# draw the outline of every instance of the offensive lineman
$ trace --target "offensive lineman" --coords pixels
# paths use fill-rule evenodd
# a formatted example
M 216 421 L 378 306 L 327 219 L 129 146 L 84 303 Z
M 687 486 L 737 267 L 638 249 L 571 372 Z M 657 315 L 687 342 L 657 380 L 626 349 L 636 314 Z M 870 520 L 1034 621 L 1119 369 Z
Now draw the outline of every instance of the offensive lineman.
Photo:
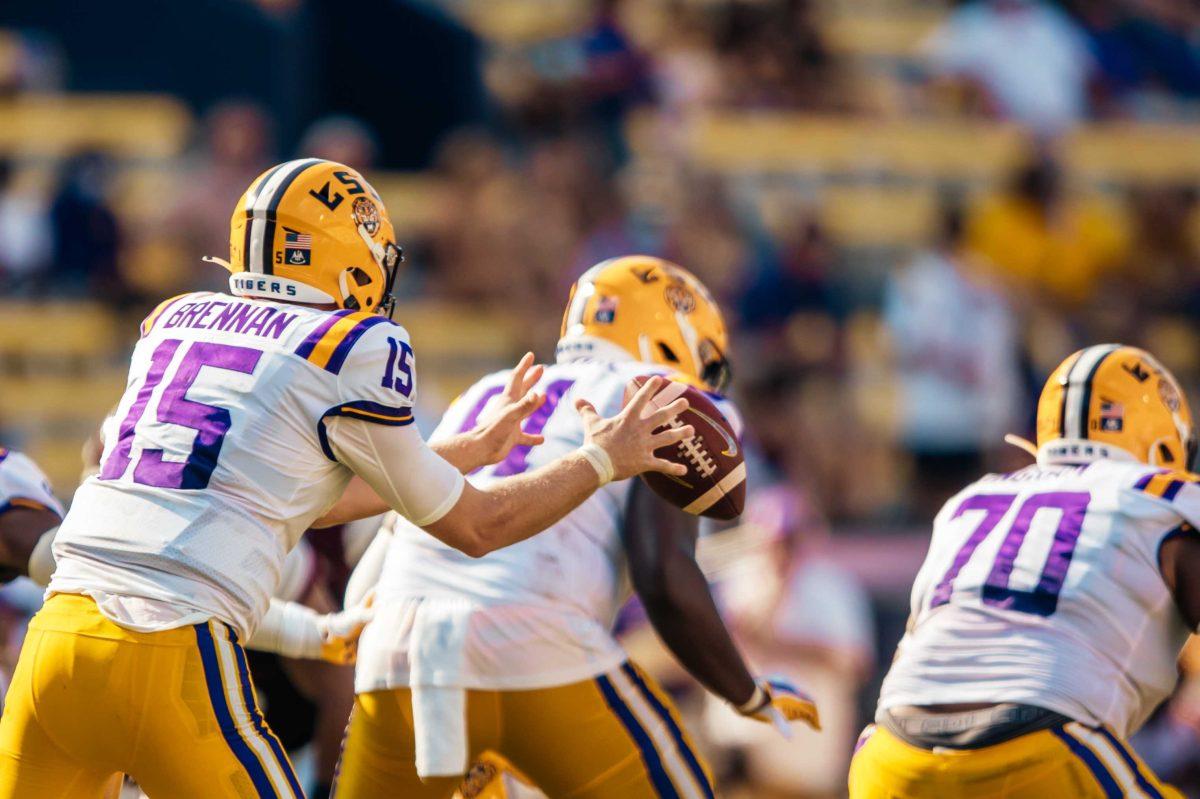
M 1192 415 L 1175 378 L 1144 350 L 1101 344 L 1070 355 L 1049 378 L 1038 403 L 1036 463 L 1012 474 L 984 476 L 951 499 L 936 516 L 930 550 L 913 586 L 910 623 L 882 689 L 875 722 L 862 736 L 849 776 L 851 799 L 940 799 L 944 797 L 1043 799 L 1050 797 L 1160 799 L 1182 795 L 1157 779 L 1126 742 L 1175 686 L 1177 653 L 1200 619 L 1200 478 L 1189 472 L 1198 446 Z
M 693 434 L 690 427 L 653 435 L 652 431 L 686 408 L 686 400 L 641 416 L 661 380 L 634 396 L 625 410 L 610 420 L 588 413 L 586 443 L 536 471 L 477 489 L 461 474 L 504 457 L 512 445 L 538 442 L 519 432 L 520 421 L 541 404 L 534 391 L 502 407 L 489 425 L 430 448 L 411 425 L 416 366 L 406 331 L 376 311 L 390 311 L 390 292 L 400 260 L 392 227 L 376 192 L 352 168 L 319 159 L 301 159 L 272 167 L 251 185 L 231 217 L 231 295 L 200 292 L 166 300 L 146 319 L 132 358 L 127 390 L 107 428 L 102 471 L 82 484 L 53 544 L 56 563 L 44 607 L 31 622 L 0 724 L 0 799 L 95 797 L 112 772 L 127 772 L 153 797 L 303 797 L 289 761 L 259 713 L 239 641 L 250 636 L 266 609 L 284 556 L 305 528 L 338 500 L 352 475 L 359 475 L 396 511 L 451 545 L 476 556 L 527 537 L 553 524 L 607 482 L 648 470 L 685 471 L 653 456 L 653 450 Z
M 637 480 L 611 483 L 541 536 L 473 561 L 393 516 L 392 537 L 377 587 L 377 617 L 362 634 L 354 706 L 334 795 L 341 799 L 451 797 L 470 763 L 487 750 L 496 751 L 528 776 L 549 796 L 586 799 L 713 798 L 713 782 L 664 691 L 623 652 L 610 631 L 632 582 L 661 638 L 694 677 L 747 716 L 767 723 L 800 720 L 817 727 L 816 707 L 785 683 L 754 680 L 723 624 L 694 555 L 698 520 L 664 502 Z M 728 382 L 725 324 L 708 290 L 688 271 L 655 257 L 629 256 L 599 263 L 576 283 L 564 320 L 557 361 L 538 380 L 547 402 L 526 422 L 526 432 L 543 434 L 547 442 L 535 451 L 523 446 L 474 478 L 484 486 L 540 466 L 581 443 L 585 429 L 568 404 L 583 398 L 602 413 L 619 408 L 627 382 L 638 375 L 666 373 L 715 393 Z M 439 439 L 469 428 L 508 379 L 504 371 L 481 379 L 449 409 L 432 438 Z M 358 515 L 374 513 L 368 497 Z M 717 397 L 731 417 L 733 407 Z

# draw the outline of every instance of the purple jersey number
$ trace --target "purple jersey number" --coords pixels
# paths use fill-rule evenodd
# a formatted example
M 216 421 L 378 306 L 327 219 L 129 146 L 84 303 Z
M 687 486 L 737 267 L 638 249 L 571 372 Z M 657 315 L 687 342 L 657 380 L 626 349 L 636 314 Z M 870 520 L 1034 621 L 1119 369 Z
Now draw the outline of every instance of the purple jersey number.
M 156 421 L 194 429 L 196 435 L 187 458 L 181 462 L 164 460 L 162 449 L 144 449 L 133 471 L 133 482 L 153 487 L 177 489 L 205 489 L 215 469 L 224 438 L 232 424 L 229 410 L 187 399 L 186 394 L 204 366 L 252 375 L 263 352 L 251 348 L 207 342 L 195 342 L 186 352 L 173 379 L 164 390 L 156 412 Z M 103 465 L 99 477 L 104 480 L 120 479 L 128 470 L 137 426 L 147 409 L 151 396 L 163 379 L 167 368 L 183 341 L 168 338 L 152 352 L 150 368 L 131 408 L 119 427 L 117 443 Z
M 1001 608 L 1044 616 L 1051 616 L 1055 611 L 1071 560 L 1079 538 L 1090 497 L 1089 492 L 1049 492 L 1031 495 L 1021 505 L 1001 544 L 992 568 L 982 588 L 981 595 L 983 603 Z M 955 559 L 933 592 L 930 607 L 934 608 L 949 603 L 955 579 L 976 550 L 1007 514 L 1018 496 L 1010 494 L 986 494 L 967 497 L 950 518 L 957 518 L 969 511 L 980 510 L 984 512 L 979 524 L 956 555 Z M 1044 509 L 1058 510 L 1062 513 L 1050 547 L 1050 552 L 1037 584 L 1031 592 L 1008 588 L 1017 557 L 1038 511 Z
M 413 384 L 413 373 L 412 366 L 413 350 L 407 342 L 399 340 L 393 337 L 388 337 L 390 353 L 382 382 L 382 386 L 396 391 L 407 397 L 411 395 Z M 397 371 L 400 376 L 396 377 Z
M 527 419 L 523 427 L 524 432 L 533 435 L 538 435 L 543 431 L 564 395 L 573 386 L 574 380 L 563 379 L 551 382 L 545 389 L 545 400 L 542 406 Z M 510 476 L 524 472 L 528 467 L 527 457 L 532 447 L 526 446 L 519 446 L 510 451 L 506 459 L 494 468 L 494 476 Z M 489 401 L 504 390 L 502 386 L 494 386 L 485 390 L 465 419 L 459 432 L 466 432 L 475 428 L 479 416 Z

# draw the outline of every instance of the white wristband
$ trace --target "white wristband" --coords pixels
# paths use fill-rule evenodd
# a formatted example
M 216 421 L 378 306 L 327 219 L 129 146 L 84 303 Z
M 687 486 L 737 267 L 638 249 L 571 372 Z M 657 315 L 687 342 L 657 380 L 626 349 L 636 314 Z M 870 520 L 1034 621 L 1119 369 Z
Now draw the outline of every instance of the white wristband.
M 771 700 L 761 685 L 756 685 L 754 692 L 748 701 L 740 706 L 736 707 L 737 712 L 742 715 L 749 715 L 761 710 Z
M 587 443 L 576 451 L 590 463 L 597 473 L 600 480 L 600 485 L 603 486 L 611 482 L 616 473 L 610 457 L 606 450 L 594 443 Z

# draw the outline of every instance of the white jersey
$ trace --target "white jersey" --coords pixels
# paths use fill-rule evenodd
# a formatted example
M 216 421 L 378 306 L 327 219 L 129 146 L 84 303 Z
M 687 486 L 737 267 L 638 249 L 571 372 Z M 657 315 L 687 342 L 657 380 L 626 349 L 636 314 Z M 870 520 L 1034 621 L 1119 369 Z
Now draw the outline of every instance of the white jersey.
M 1038 706 L 1089 724 L 1105 724 L 1124 737 L 1136 731 L 1177 683 L 1176 660 L 1189 632 L 1161 576 L 1157 557 L 1161 543 L 1172 535 L 1197 535 L 1192 525 L 1200 525 L 1200 487 L 1195 476 L 1123 461 L 1102 460 L 1086 465 L 1035 465 L 1010 474 L 986 476 L 952 498 L 936 517 L 930 550 L 913 586 L 910 625 L 881 689 L 880 710 L 906 705 L 1009 702 Z
M 0 513 L 16 507 L 49 509 L 61 517 L 64 513 L 64 509 L 54 494 L 45 475 L 32 459 L 19 452 L 0 447 Z
M 396 441 L 419 455 L 424 444 L 411 424 L 415 386 L 413 357 L 406 330 L 380 315 L 333 311 L 211 293 L 194 293 L 165 301 L 145 322 L 133 354 L 126 391 L 115 414 L 105 423 L 102 469 L 80 487 L 54 544 L 57 567 L 47 591 L 90 595 L 113 622 L 141 631 L 167 629 L 217 618 L 247 638 L 266 609 L 286 555 L 309 525 L 340 497 L 353 472 L 378 456 L 339 446 L 338 426 L 367 423 L 405 428 Z M 423 498 L 402 509 L 420 524 L 439 518 L 458 497 L 463 478 L 442 461 L 414 461 L 408 483 L 419 483 Z
M 475 560 L 444 545 L 401 520 L 392 519 L 393 534 L 377 589 L 376 620 L 365 630 L 359 646 L 356 691 L 363 692 L 417 684 L 495 690 L 540 688 L 580 681 L 620 665 L 627 657 L 611 633 L 616 614 L 631 592 L 621 538 L 631 481 L 608 483 L 548 531 Z M 574 405 L 576 398 L 587 398 L 604 417 L 620 411 L 626 385 L 634 376 L 666 373 L 660 367 L 634 362 L 611 363 L 583 360 L 548 366 L 536 389 L 546 395 L 545 405 L 530 418 L 524 429 L 546 436 L 543 446 L 515 449 L 504 462 L 471 475 L 471 482 L 483 486 L 546 464 L 584 444 L 584 428 Z M 481 379 L 450 407 L 434 434 L 434 439 L 471 429 L 486 402 L 501 391 L 510 373 L 500 372 Z

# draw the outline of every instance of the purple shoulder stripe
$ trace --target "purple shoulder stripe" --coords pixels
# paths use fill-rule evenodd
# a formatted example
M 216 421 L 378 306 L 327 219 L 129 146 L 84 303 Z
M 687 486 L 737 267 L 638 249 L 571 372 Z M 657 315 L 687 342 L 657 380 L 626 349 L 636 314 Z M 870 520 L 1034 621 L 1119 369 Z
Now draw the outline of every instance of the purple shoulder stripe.
M 1142 477 L 1135 483 L 1134 488 L 1141 490 L 1145 490 L 1151 480 L 1156 476 L 1160 474 L 1166 474 L 1168 470 L 1159 469 L 1149 472 Z
M 316 346 L 327 332 L 334 325 L 342 318 L 354 312 L 348 310 L 340 310 L 332 313 L 313 330 L 295 350 L 295 354 L 305 359 L 312 353 Z
M 373 316 L 358 323 L 341 341 L 334 350 L 324 368 L 334 374 L 339 374 L 346 359 L 354 345 L 369 328 L 381 324 L 394 324 L 384 316 Z

